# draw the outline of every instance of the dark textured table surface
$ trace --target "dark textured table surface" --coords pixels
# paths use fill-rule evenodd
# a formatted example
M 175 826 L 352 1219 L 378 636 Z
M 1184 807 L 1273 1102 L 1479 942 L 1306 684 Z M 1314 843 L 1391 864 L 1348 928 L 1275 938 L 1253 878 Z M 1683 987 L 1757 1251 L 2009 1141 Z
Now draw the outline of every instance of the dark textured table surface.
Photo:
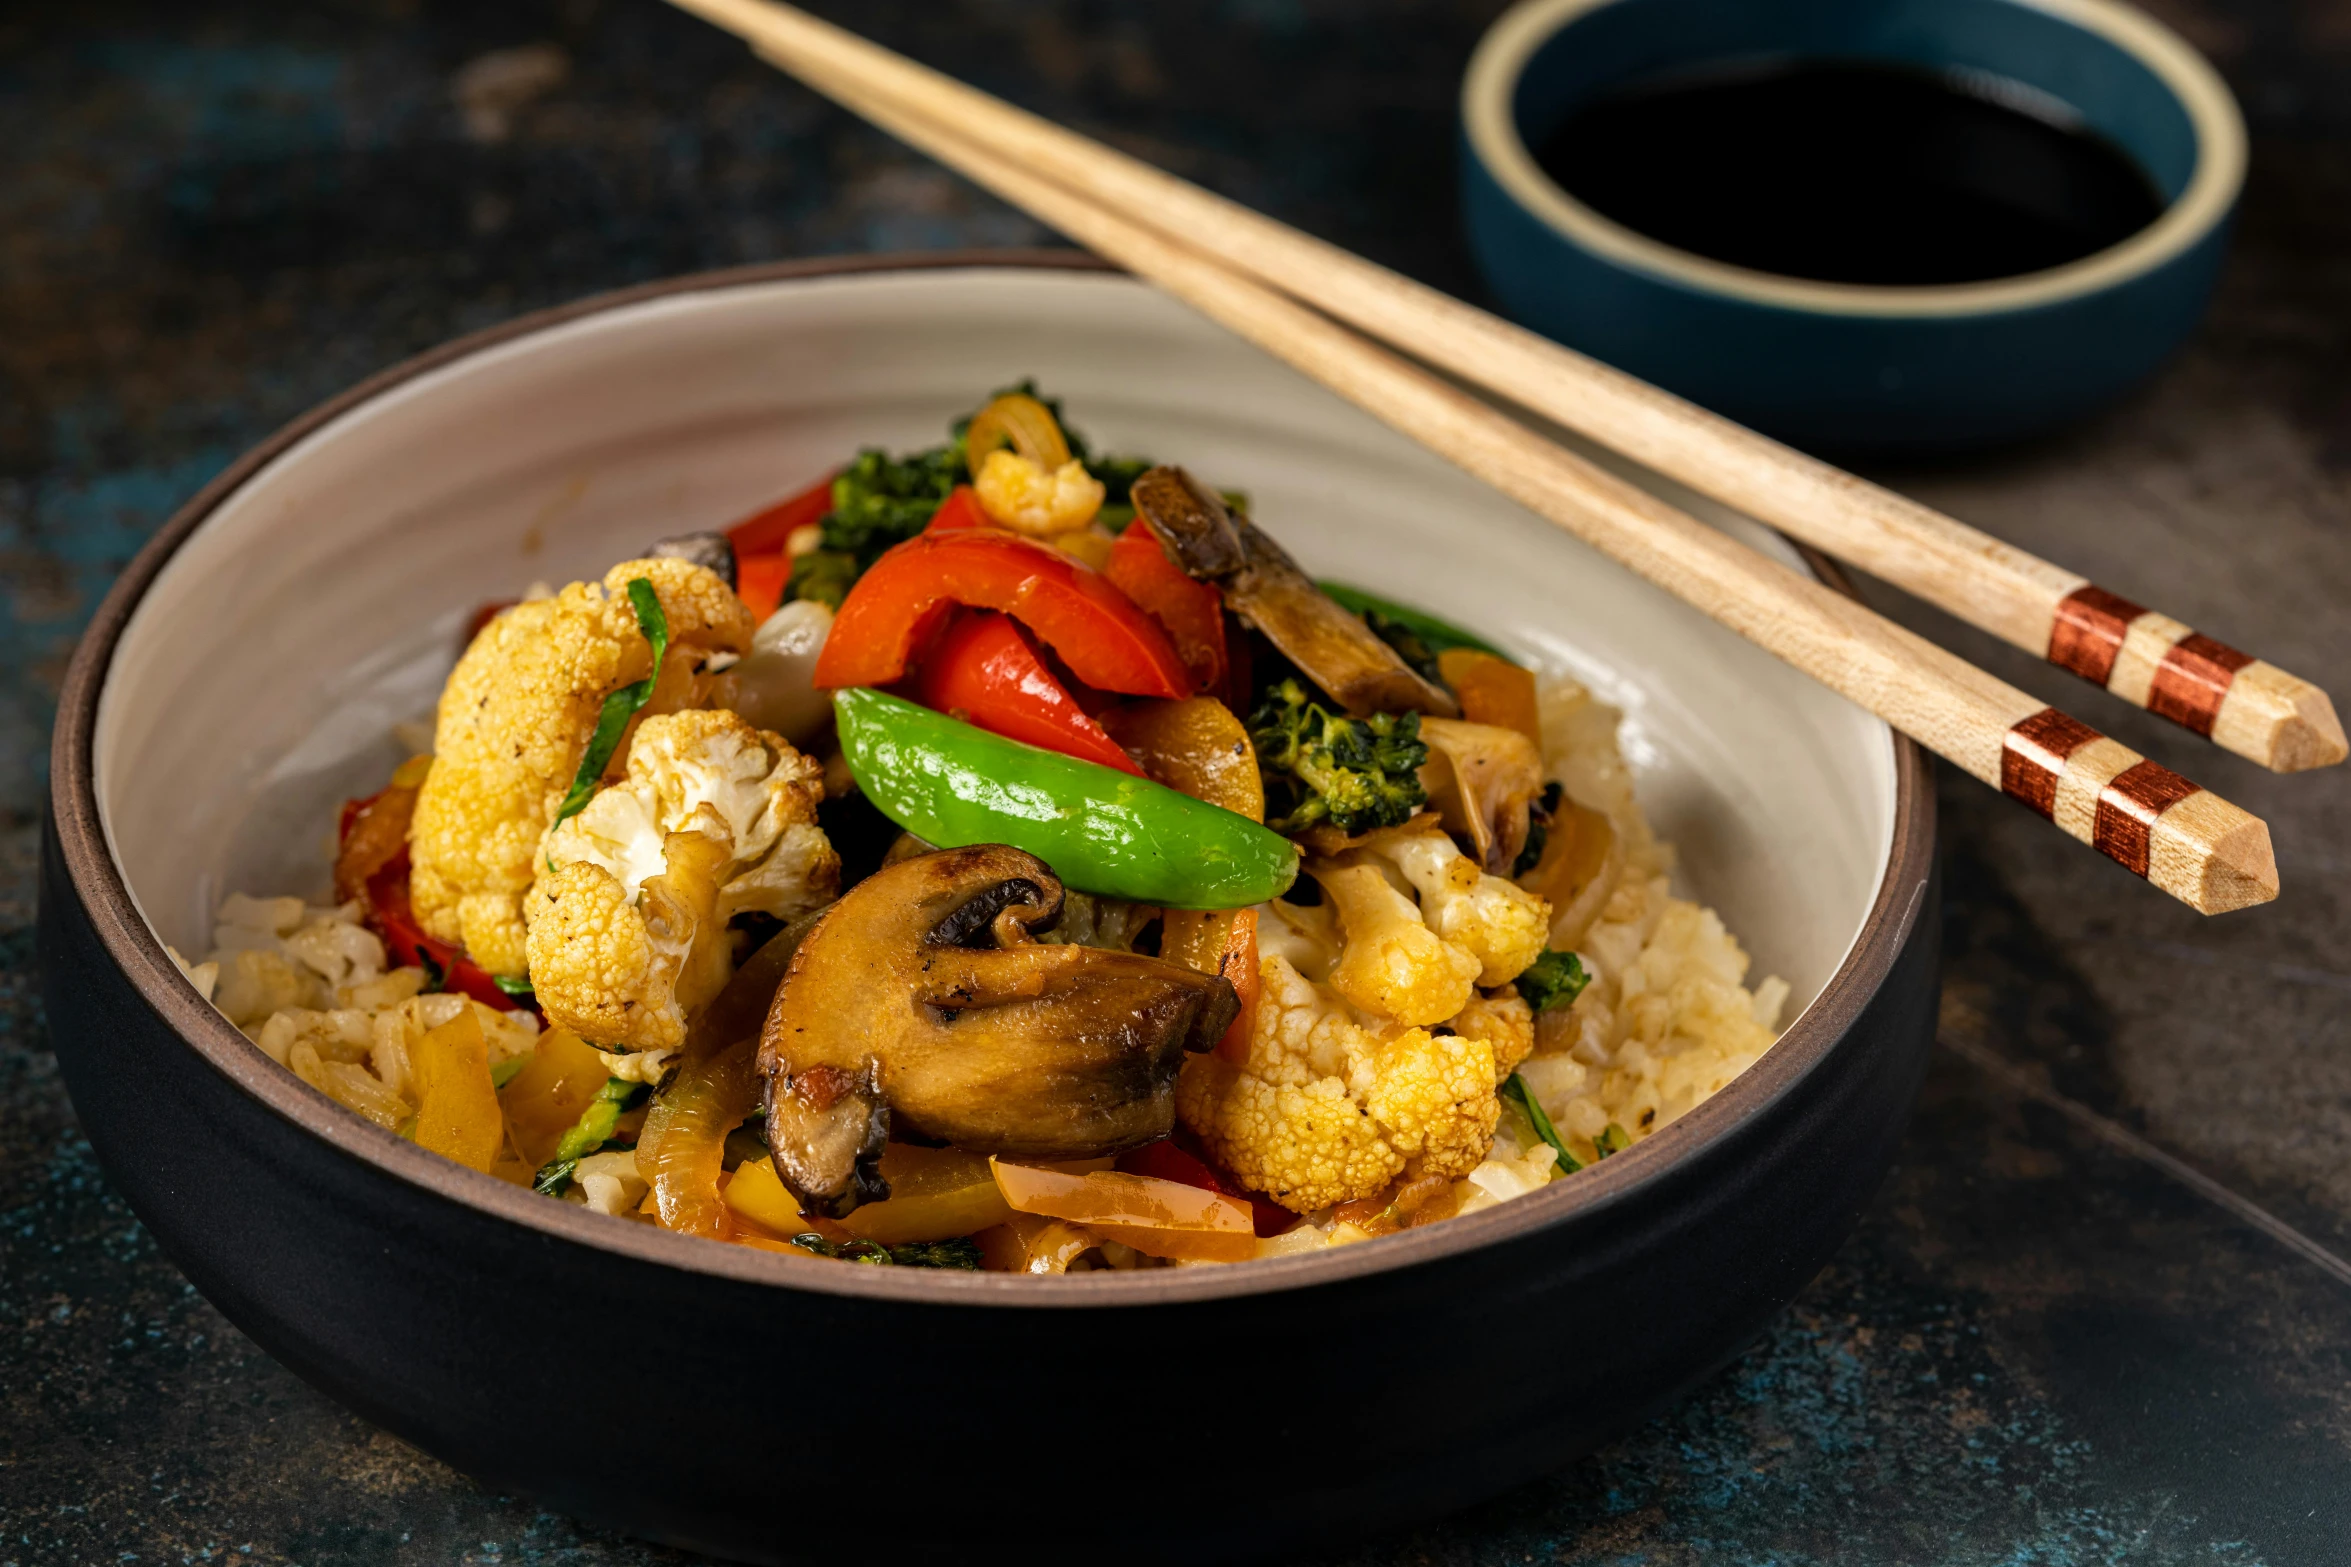
M 759 67 L 728 41 L 648 0 L 185 7 L 0 7 L 0 861 L 0 1562 L 610 1562 L 677 1558 L 487 1491 L 337 1409 L 264 1356 L 187 1287 L 108 1185 L 76 1128 L 45 1040 L 29 927 L 48 712 L 73 637 L 116 570 L 171 508 L 267 430 L 378 366 L 511 313 L 666 273 L 809 253 L 1041 241 L 1038 229 Z M 1887 609 L 2269 818 L 2287 882 L 2275 906 L 2209 923 L 2144 890 L 1966 780 L 1944 779 L 1948 964 L 1942 1043 L 1901 1161 L 1851 1242 L 1742 1362 L 1596 1458 L 1485 1507 L 1343 1557 L 1370 1563 L 2351 1563 L 2351 772 L 2272 779 L 1879 589 Z M 2351 686 L 2351 3 L 2166 0 L 2159 8 L 2230 75 L 2256 133 L 2238 246 L 2210 321 L 2181 360 L 2124 409 L 2035 448 L 1887 478 L 2348 695 Z M 821 8 L 918 55 L 1448 288 L 1476 295 L 1452 222 L 1451 112 L 1460 66 L 1498 0 L 838 0 Z M 1083 1506 L 1116 1560 L 1117 1506 Z

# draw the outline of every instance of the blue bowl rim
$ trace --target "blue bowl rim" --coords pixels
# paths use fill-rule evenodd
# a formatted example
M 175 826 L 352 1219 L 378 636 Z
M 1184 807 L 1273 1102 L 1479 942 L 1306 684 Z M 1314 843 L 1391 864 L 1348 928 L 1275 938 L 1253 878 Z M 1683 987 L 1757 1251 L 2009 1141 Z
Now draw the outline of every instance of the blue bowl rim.
M 1230 1266 L 1042 1277 L 814 1264 L 596 1215 L 446 1160 L 349 1111 L 275 1063 L 192 988 L 131 897 L 97 803 L 92 746 L 96 715 L 116 647 L 133 612 L 171 557 L 226 499 L 283 453 L 361 404 L 396 392 L 426 372 L 586 316 L 695 292 L 841 276 L 909 271 L 1030 269 L 1122 275 L 1119 268 L 1080 251 L 1014 248 L 808 258 L 674 276 L 541 310 L 460 337 L 379 372 L 298 417 L 221 472 L 170 518 L 124 570 L 79 642 L 64 681 L 52 743 L 49 816 L 66 878 L 128 988 L 212 1068 L 317 1141 L 409 1185 L 516 1224 L 521 1232 L 692 1273 L 792 1291 L 958 1305 L 1044 1309 L 1161 1305 L 1312 1288 L 1427 1264 L 1544 1230 L 1626 1202 L 1777 1104 L 1842 1045 L 1920 928 L 1935 849 L 1933 781 L 1922 747 L 1891 730 L 1896 789 L 1889 855 L 1870 909 L 1834 974 L 1764 1056 L 1707 1101 L 1579 1178 L 1474 1214 L 1348 1246 Z M 1859 596 L 1835 563 L 1807 549 L 1806 562 L 1833 589 Z
M 2066 265 L 2020 276 L 1959 285 L 1885 286 L 1821 282 L 1735 266 L 1667 245 L 1610 219 L 1569 195 L 1542 171 L 1518 130 L 1512 106 L 1522 71 L 1537 49 L 1576 19 L 1624 0 L 1520 0 L 1488 29 L 1474 53 L 1462 85 L 1461 116 L 1468 147 L 1511 201 L 1571 244 L 1616 265 L 1700 292 L 1790 311 L 1861 318 L 1968 317 L 2035 309 L 2081 299 L 2155 272 L 2198 245 L 2228 218 L 2244 182 L 2248 138 L 2240 108 L 2213 66 L 2178 34 L 2144 13 L 2112 0 L 2005 0 L 2096 35 L 2133 56 L 2169 89 L 2191 121 L 2198 154 L 2188 184 L 2154 223 L 2118 244 Z

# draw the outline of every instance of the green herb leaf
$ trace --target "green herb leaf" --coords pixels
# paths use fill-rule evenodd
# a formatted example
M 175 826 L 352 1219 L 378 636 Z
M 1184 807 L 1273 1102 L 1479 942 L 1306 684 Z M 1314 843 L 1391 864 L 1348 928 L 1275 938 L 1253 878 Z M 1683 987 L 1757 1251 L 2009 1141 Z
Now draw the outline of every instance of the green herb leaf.
M 628 582 L 627 590 L 640 630 L 652 647 L 652 671 L 643 679 L 606 695 L 598 722 L 570 789 L 549 827 L 557 826 L 586 807 L 631 718 L 645 705 L 653 692 L 670 639 L 665 614 L 649 578 L 639 577 Z
M 528 976 L 494 975 L 492 980 L 499 990 L 509 996 L 520 999 L 535 1000 L 535 992 Z
M 526 1055 L 519 1055 L 491 1065 L 489 1072 L 494 1089 L 504 1089 L 524 1068 L 531 1058 Z
M 1559 1172 L 1570 1175 L 1584 1167 L 1582 1162 L 1574 1155 L 1533 1092 L 1522 1077 L 1514 1071 L 1502 1086 L 1502 1093 L 1518 1104 L 1527 1115 L 1537 1134 L 1555 1151 Z
M 1589 983 L 1590 977 L 1575 952 L 1554 950 L 1544 951 L 1515 981 L 1519 993 L 1538 1014 L 1559 1006 L 1571 1004 Z
M 417 952 L 418 964 L 424 971 L 426 977 L 419 993 L 440 993 L 446 991 L 447 969 L 433 958 L 431 953 L 420 945 Z
M 963 1237 L 891 1247 L 860 1238 L 836 1243 L 818 1232 L 810 1231 L 791 1236 L 791 1244 L 825 1257 L 864 1265 L 887 1265 L 977 1271 L 982 1261 L 976 1241 Z
M 1597 1158 L 1604 1159 L 1630 1146 L 1632 1140 L 1629 1135 L 1618 1123 L 1610 1122 L 1594 1140 Z

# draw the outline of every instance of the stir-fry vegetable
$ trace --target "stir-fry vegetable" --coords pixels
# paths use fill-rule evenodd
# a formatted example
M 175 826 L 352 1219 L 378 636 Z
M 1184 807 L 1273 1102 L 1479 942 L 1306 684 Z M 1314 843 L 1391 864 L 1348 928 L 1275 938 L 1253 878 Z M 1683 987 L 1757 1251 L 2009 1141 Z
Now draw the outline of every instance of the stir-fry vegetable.
M 1298 681 L 1290 678 L 1273 687 L 1248 722 L 1261 769 L 1272 827 L 1293 832 L 1327 822 L 1348 835 L 1399 825 L 1420 811 L 1428 799 L 1418 774 L 1429 753 L 1419 737 L 1420 715 L 1379 713 L 1361 719 L 1342 716 L 1309 699 Z
M 1469 649 L 1506 659 L 1507 655 L 1487 641 L 1436 616 L 1398 604 L 1343 583 L 1324 579 L 1319 585 L 1323 592 L 1348 610 L 1364 616 L 1378 615 L 1392 626 L 1411 632 L 1432 654 L 1441 655 L 1451 649 Z
M 880 1163 L 891 1130 L 977 1152 L 1059 1160 L 1110 1155 L 1166 1135 L 1174 1120 L 1174 1078 L 1184 1056 L 1213 1047 L 1238 1009 L 1224 980 L 1141 954 L 1034 939 L 1062 917 L 1063 885 L 1040 859 L 1001 844 L 920 854 L 886 866 L 851 890 L 822 917 L 797 951 L 763 1030 L 759 1067 L 765 1086 L 767 1140 L 779 1174 L 808 1210 L 837 1218 L 894 1194 Z
M 637 1149 L 638 1172 L 649 1182 L 659 1221 L 669 1229 L 711 1238 L 724 1235 L 726 1206 L 719 1191 L 726 1136 L 754 1110 L 757 1090 L 753 1073 L 756 1040 L 746 1038 L 713 1056 L 686 1064 L 657 1096 L 643 1126 Z
M 1525 1113 L 1537 1135 L 1552 1148 L 1556 1157 L 1556 1169 L 1563 1174 L 1571 1174 L 1583 1168 L 1583 1163 L 1571 1150 L 1535 1094 L 1520 1074 L 1513 1072 L 1502 1085 L 1501 1092 Z
M 841 608 L 817 666 L 815 683 L 826 688 L 888 684 L 902 678 L 922 641 L 952 604 L 1007 612 L 1035 632 L 1080 680 L 1102 691 L 1167 698 L 1191 695 L 1191 676 L 1162 629 L 1105 579 L 1061 551 L 993 528 L 922 535 L 897 547 L 866 573 Z
M 1539 748 L 1542 740 L 1536 685 L 1532 672 L 1506 659 L 1474 649 L 1458 648 L 1444 651 L 1436 659 L 1439 676 L 1455 693 L 1466 721 L 1509 729 L 1522 735 Z
M 1247 1204 L 1198 1187 L 1115 1170 L 1077 1174 L 992 1160 L 998 1185 L 1012 1209 L 1083 1225 L 1100 1238 L 1118 1241 L 1148 1255 L 1189 1260 L 1234 1261 L 1255 1255 L 1255 1218 Z
M 469 1008 L 447 1023 L 426 1032 L 412 1048 L 410 1066 L 419 1099 L 413 1139 L 421 1146 L 477 1170 L 489 1171 L 505 1140 L 504 1125 L 487 1058 L 487 1043 L 476 1014 Z
M 580 1160 L 595 1152 L 614 1136 L 622 1113 L 645 1092 L 645 1085 L 611 1077 L 572 1127 L 563 1133 L 547 1163 L 540 1167 L 533 1180 L 534 1188 L 546 1195 L 560 1194 Z
M 499 1100 L 516 1153 L 535 1170 L 553 1160 L 563 1138 L 602 1093 L 610 1079 L 602 1056 L 572 1031 L 556 1026 L 541 1030 L 533 1053 L 520 1062 L 519 1070 L 499 1090 Z
M 978 611 L 958 615 L 932 646 L 914 682 L 913 694 L 924 706 L 953 715 L 994 734 L 1131 773 L 1142 771 L 1050 672 L 1018 623 L 998 612 Z
M 1168 554 L 1155 534 L 1147 528 L 1126 530 L 1111 551 L 1103 572 L 1108 579 L 1164 628 L 1199 690 L 1213 693 L 1225 691 L 1230 668 L 1221 591 L 1212 583 L 1193 580 Z
M 981 1267 L 981 1250 L 973 1240 L 961 1237 L 893 1246 L 863 1239 L 836 1241 L 818 1232 L 811 1231 L 792 1236 L 792 1244 L 820 1256 L 861 1264 L 969 1270 L 976 1271 Z
M 836 718 L 843 754 L 860 788 L 889 818 L 928 843 L 949 846 L 1003 842 L 1036 854 L 1079 890 L 1162 908 L 1239 908 L 1280 895 L 1296 877 L 1297 851 L 1288 840 L 1234 812 L 1205 804 L 1149 780 L 1007 740 L 878 691 L 851 688 L 836 695 Z
M 1517 989 L 1535 1013 L 1539 1014 L 1555 1007 L 1570 1005 L 1589 983 L 1590 977 L 1576 952 L 1551 949 L 1545 951 L 1515 979 Z
M 627 591 L 639 628 L 652 649 L 652 669 L 644 678 L 607 694 L 595 727 L 570 787 L 549 826 L 557 826 L 586 807 L 617 748 L 629 721 L 647 704 L 658 681 L 670 638 L 665 612 L 649 578 L 640 577 L 629 580 Z

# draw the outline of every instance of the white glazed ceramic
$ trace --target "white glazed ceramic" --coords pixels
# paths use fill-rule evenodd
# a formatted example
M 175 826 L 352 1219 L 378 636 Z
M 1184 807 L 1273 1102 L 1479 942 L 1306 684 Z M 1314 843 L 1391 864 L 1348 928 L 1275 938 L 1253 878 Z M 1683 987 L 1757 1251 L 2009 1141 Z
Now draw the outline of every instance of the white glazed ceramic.
M 419 374 L 314 431 L 238 488 L 168 562 L 124 629 L 97 713 L 92 746 L 98 806 L 121 875 L 157 934 L 186 953 L 205 949 L 211 908 L 227 891 L 323 893 L 336 801 L 375 789 L 402 754 L 392 724 L 427 715 L 466 614 L 480 602 L 596 574 L 662 535 L 723 526 L 804 485 L 863 445 L 926 446 L 991 389 L 1032 374 L 1099 449 L 1173 460 L 1251 496 L 1255 516 L 1311 568 L 1472 627 L 1543 669 L 1573 673 L 1625 709 L 1624 742 L 1652 821 L 1682 849 L 1681 886 L 1718 908 L 1766 972 L 1791 981 L 1795 1014 L 1836 972 L 1879 893 L 1896 811 L 1894 749 L 1887 727 L 1144 285 L 1102 272 L 976 267 L 776 281 L 679 294 L 579 318 Z M 1716 512 L 1723 524 L 1784 559 L 1798 558 L 1774 535 Z

